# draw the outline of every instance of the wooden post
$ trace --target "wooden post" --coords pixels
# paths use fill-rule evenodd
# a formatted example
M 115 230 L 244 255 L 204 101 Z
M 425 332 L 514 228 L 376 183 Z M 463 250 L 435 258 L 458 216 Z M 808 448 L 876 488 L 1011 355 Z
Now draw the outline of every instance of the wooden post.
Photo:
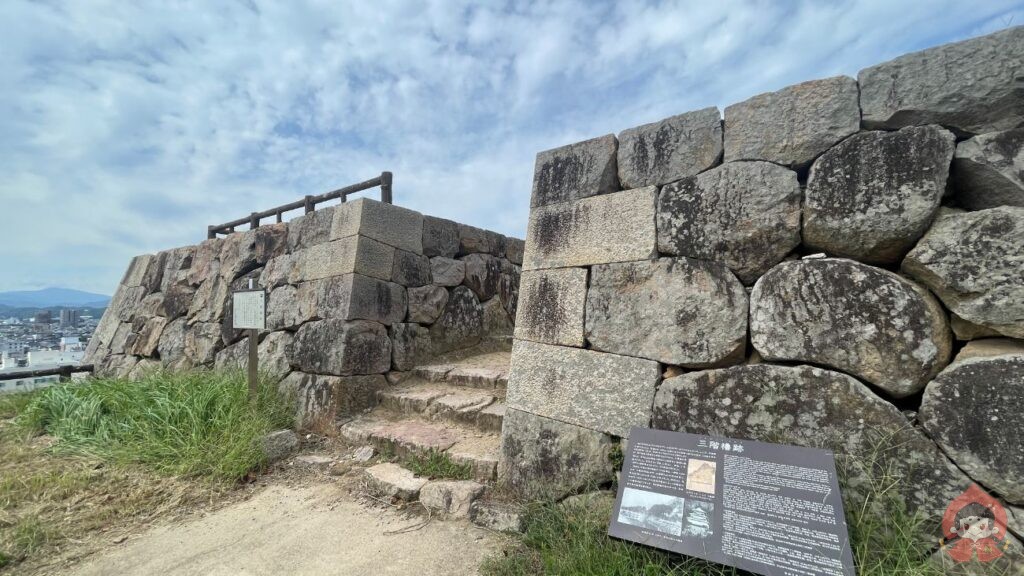
M 257 397 L 258 387 L 258 330 L 251 327 L 248 331 L 249 348 L 248 359 L 248 375 L 249 395 L 250 401 L 255 402 Z M 250 290 L 254 288 L 254 279 L 250 278 L 248 281 L 248 286 Z
M 258 217 L 256 212 L 252 212 L 250 216 L 250 229 L 257 229 L 260 225 L 260 218 Z
M 381 173 L 381 199 L 383 203 L 393 204 L 392 189 L 392 172 L 386 171 Z
M 304 198 L 304 209 L 306 214 L 312 213 L 315 209 L 315 205 L 313 201 L 313 195 L 306 195 Z
M 217 234 L 216 233 L 214 226 L 210 225 L 209 227 L 208 225 L 208 239 L 215 239 Z

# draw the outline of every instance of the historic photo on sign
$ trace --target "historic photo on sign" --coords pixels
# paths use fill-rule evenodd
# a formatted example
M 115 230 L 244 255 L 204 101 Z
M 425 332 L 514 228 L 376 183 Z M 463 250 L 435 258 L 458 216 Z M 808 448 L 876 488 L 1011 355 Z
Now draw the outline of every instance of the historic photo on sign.
M 689 459 L 687 467 L 686 488 L 688 490 L 711 494 L 715 493 L 716 462 L 697 459 Z
M 618 518 L 619 522 L 677 536 L 681 535 L 684 510 L 684 498 L 659 493 L 627 488 L 624 492 Z

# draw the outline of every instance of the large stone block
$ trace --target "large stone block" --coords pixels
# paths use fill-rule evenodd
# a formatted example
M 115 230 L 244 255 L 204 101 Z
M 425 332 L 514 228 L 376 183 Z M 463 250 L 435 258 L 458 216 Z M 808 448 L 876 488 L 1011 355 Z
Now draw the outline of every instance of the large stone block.
M 658 362 L 588 350 L 550 345 L 518 340 L 513 347 L 507 397 L 509 407 L 620 436 L 627 436 L 631 426 L 646 426 L 649 420 L 651 402 L 661 375 Z
M 523 262 L 525 247 L 525 241 L 517 238 L 506 238 L 506 258 L 513 264 L 521 266 Z
M 153 356 L 157 349 L 164 328 L 169 320 L 165 318 L 157 316 L 147 320 L 138 335 L 130 352 L 131 354 L 148 357 Z
M 733 364 L 743 361 L 746 343 L 748 301 L 744 287 L 723 264 L 685 258 L 663 258 L 658 260 L 600 265 L 592 267 L 586 307 L 585 334 L 593 349 L 618 354 L 647 358 L 669 364 L 695 368 Z
M 291 369 L 293 350 L 293 334 L 283 331 L 267 334 L 258 344 L 257 348 L 258 370 L 266 377 L 275 382 L 280 381 L 291 373 Z M 217 352 L 213 367 L 219 370 L 246 370 L 248 366 L 249 339 L 247 338 Z
M 391 363 L 391 344 L 384 326 L 376 322 L 361 320 L 348 321 L 339 319 L 327 319 L 304 324 L 295 334 L 294 351 L 294 363 L 304 372 L 311 373 L 341 375 L 370 374 L 383 374 L 389 370 Z
M 827 151 L 812 166 L 805 194 L 803 241 L 810 248 L 871 263 L 889 264 L 898 262 L 925 232 L 936 214 L 944 191 L 954 150 L 955 135 L 936 126 L 907 127 L 896 132 L 865 132 L 854 135 Z
M 269 290 L 288 284 L 289 278 L 296 263 L 301 256 L 300 252 L 295 254 L 286 254 L 270 259 L 264 267 L 260 278 L 259 285 Z
M 294 284 L 305 281 L 314 280 L 352 273 L 356 273 L 384 280 L 390 280 L 392 276 L 395 248 L 364 236 L 356 235 L 310 247 L 296 254 L 289 273 L 289 282 Z
M 750 284 L 794 249 L 800 243 L 801 192 L 796 173 L 780 166 L 766 162 L 739 162 L 727 164 L 663 187 L 658 195 L 657 216 L 658 249 L 660 253 L 723 262 L 746 284 Z
M 229 234 L 223 241 L 219 256 L 220 265 L 219 272 L 228 283 L 256 268 L 259 264 L 257 258 L 257 229 Z
M 322 208 L 295 218 L 288 222 L 288 245 L 289 251 L 294 252 L 329 241 L 336 206 Z
M 153 254 L 145 254 L 134 257 L 131 261 L 121 281 L 121 285 L 128 287 L 137 287 L 142 286 L 145 275 L 155 257 Z
M 430 259 L 431 267 L 431 275 L 433 283 L 440 286 L 452 287 L 462 284 L 465 278 L 465 264 L 463 261 L 445 257 L 434 257 Z
M 722 123 L 719 111 L 715 106 L 674 116 L 652 123 L 625 130 L 618 135 L 617 165 L 619 180 L 623 189 L 638 188 L 651 185 L 663 185 L 698 173 L 708 169 L 720 162 L 722 154 Z
M 519 288 L 521 277 L 521 270 L 519 266 L 513 265 L 505 261 L 498 288 L 498 296 L 509 317 L 514 320 L 517 314 L 519 295 Z
M 422 238 L 423 234 L 423 214 L 411 210 L 366 198 L 362 198 L 336 207 L 330 240 L 336 240 L 356 235 L 368 237 L 393 247 L 418 254 L 423 254 Z
M 389 335 L 392 342 L 392 365 L 394 370 L 403 371 L 410 371 L 430 352 L 429 330 L 413 321 L 412 323 L 395 323 L 389 329 Z
M 761 94 L 739 103 L 728 106 L 725 111 L 724 156 L 726 162 L 737 160 L 764 160 L 792 167 L 806 166 L 817 156 L 842 139 L 857 132 L 860 126 L 860 114 L 857 83 L 844 75 L 830 78 L 805 82 L 774 92 Z
M 315 297 L 311 298 L 304 294 L 300 294 L 300 289 L 290 285 L 283 285 L 270 292 L 268 297 L 266 323 L 267 329 L 272 331 L 283 330 L 295 330 L 304 323 L 318 318 L 316 306 L 318 302 Z M 309 283 L 302 286 L 308 286 L 313 283 Z
M 157 314 L 165 317 L 169 320 L 174 320 L 187 314 L 190 308 L 195 295 L 196 289 L 186 283 L 179 283 L 168 287 L 163 293 L 161 305 L 157 311 Z
M 500 298 L 496 297 L 482 304 L 482 314 L 483 332 L 489 336 L 497 336 L 512 337 L 514 326 L 511 318 L 502 305 Z
M 225 307 L 230 296 L 230 281 L 218 274 L 214 274 L 203 281 L 197 289 L 190 305 L 187 316 L 190 324 L 198 322 L 208 323 L 216 323 L 222 321 Z
M 1024 504 L 1024 434 L 1020 433 L 1024 425 L 1024 354 L 1019 353 L 1011 355 L 971 358 L 951 364 L 926 387 L 919 414 L 920 422 L 948 456 L 968 475 L 1013 503 Z
M 838 468 L 845 473 L 844 496 L 848 503 L 862 504 L 866 497 L 879 495 L 879 470 L 891 471 L 899 481 L 893 484 L 912 510 L 931 518 L 940 517 L 949 503 L 969 485 L 970 481 L 947 460 L 935 444 L 911 425 L 896 407 L 873 394 L 865 385 L 844 374 L 807 366 L 788 367 L 759 364 L 683 374 L 662 382 L 654 401 L 652 428 L 830 449 L 836 454 Z M 924 530 L 938 532 L 939 522 L 925 522 Z
M 596 486 L 612 480 L 614 472 L 610 456 L 613 443 L 607 434 L 510 408 L 506 412 L 503 424 L 499 482 L 528 497 L 560 497 L 586 487 Z
M 185 341 L 187 330 L 187 320 L 182 317 L 171 322 L 164 327 L 157 349 L 162 363 L 166 366 L 171 366 L 184 357 Z
M 187 285 L 188 270 L 190 270 L 197 246 L 185 246 L 166 251 L 166 256 L 160 282 L 160 292 L 166 292 L 175 286 Z
M 550 344 L 579 347 L 584 347 L 584 317 L 586 301 L 588 271 L 584 268 L 568 268 L 528 272 L 523 273 L 520 285 L 520 303 L 514 332 L 515 338 Z
M 424 324 L 431 324 L 435 322 L 445 308 L 449 296 L 448 291 L 443 287 L 431 285 L 408 289 L 408 321 Z
M 197 246 L 190 267 L 186 275 L 186 281 L 195 288 L 208 278 L 219 273 L 220 267 L 219 257 L 224 241 L 223 237 L 205 240 Z
M 463 256 L 476 253 L 487 254 L 494 252 L 496 247 L 492 246 L 495 236 L 486 230 L 468 225 L 459 224 L 459 238 L 460 242 L 457 256 Z
M 190 359 L 191 363 L 196 366 L 205 366 L 214 364 L 216 353 L 224 347 L 221 337 L 221 324 L 211 322 L 200 322 L 190 326 L 185 336 L 185 343 L 184 352 L 186 357 Z
M 835 368 L 864 379 L 896 397 L 903 397 L 916 393 L 950 361 L 952 339 L 944 311 L 927 290 L 893 273 L 846 259 L 812 259 L 786 262 L 774 268 L 758 281 L 751 295 L 750 315 L 752 344 L 765 360 L 803 361 Z
M 604 136 L 541 152 L 536 157 L 531 203 L 531 209 L 550 204 L 576 200 L 592 196 L 606 194 L 619 190 L 616 159 L 618 145 L 614 135 L 609 134 Z
M 401 286 L 410 287 L 422 286 L 431 283 L 431 266 L 429 257 L 402 250 L 396 250 L 395 253 L 391 280 Z
M 502 269 L 501 259 L 488 254 L 470 254 L 462 259 L 465 264 L 465 275 L 464 284 L 474 292 L 480 301 L 490 300 L 498 291 Z
M 471 504 L 484 493 L 485 486 L 476 482 L 467 480 L 459 481 L 432 481 L 422 487 L 419 498 L 421 504 L 430 511 L 452 518 L 469 518 Z
M 483 335 L 483 309 L 479 301 L 472 291 L 464 286 L 458 286 L 451 290 L 443 312 L 434 324 L 430 328 L 429 334 L 432 351 L 439 354 L 462 348 L 466 348 L 477 344 Z
M 453 258 L 459 251 L 460 245 L 459 224 L 453 221 L 424 215 L 422 238 L 423 254 L 428 257 L 440 257 Z
M 948 309 L 966 321 L 995 330 L 1006 336 L 1024 339 L 1024 256 L 1024 207 L 1002 207 L 967 213 L 951 213 L 940 216 L 913 250 L 906 257 L 902 264 L 902 271 L 923 283 L 935 293 Z
M 978 210 L 1002 206 L 1024 206 L 1024 128 L 976 136 L 957 145 L 952 165 L 952 174 L 955 185 L 955 198 L 958 205 L 970 210 Z
M 393 282 L 387 282 L 359 274 L 347 274 L 304 283 L 299 286 L 297 296 L 304 306 L 319 318 L 334 318 L 348 320 L 371 320 L 386 325 L 401 321 L 406 317 L 408 297 L 405 288 Z
M 655 200 L 657 188 L 653 186 L 535 208 L 531 211 L 528 227 L 526 252 L 524 256 L 524 270 L 577 266 L 648 259 L 656 253 L 655 213 Z
M 894 129 L 909 125 L 940 124 L 962 135 L 984 133 L 1016 128 L 1024 125 L 1024 92 L 1019 83 L 1021 64 L 1024 59 L 1024 27 L 1017 26 L 992 34 L 904 55 L 893 60 L 864 69 L 858 75 L 864 127 L 872 129 Z

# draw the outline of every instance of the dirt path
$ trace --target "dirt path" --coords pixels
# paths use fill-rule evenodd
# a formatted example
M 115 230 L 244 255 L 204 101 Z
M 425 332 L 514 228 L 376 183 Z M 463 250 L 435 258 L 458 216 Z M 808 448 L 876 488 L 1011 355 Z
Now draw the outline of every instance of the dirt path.
M 364 506 L 338 484 L 320 483 L 302 487 L 271 485 L 248 500 L 225 507 L 204 517 L 153 529 L 94 556 L 67 572 L 79 576 L 122 574 L 172 576 L 177 575 L 278 575 L 282 574 L 351 575 L 475 575 L 480 562 L 498 546 L 500 537 L 465 522 L 435 520 L 417 530 L 391 535 L 384 533 L 421 524 L 423 517 Z

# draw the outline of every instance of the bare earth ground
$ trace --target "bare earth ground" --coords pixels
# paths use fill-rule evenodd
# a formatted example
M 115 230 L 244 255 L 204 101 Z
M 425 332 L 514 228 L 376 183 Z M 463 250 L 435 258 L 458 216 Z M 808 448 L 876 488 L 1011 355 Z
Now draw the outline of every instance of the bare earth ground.
M 497 548 L 502 538 L 463 521 L 431 521 L 421 528 L 393 534 L 386 533 L 424 524 L 424 517 L 360 503 L 341 483 L 314 482 L 304 486 L 272 484 L 244 502 L 235 503 L 201 518 L 155 528 L 95 555 L 66 573 L 82 576 L 121 574 L 170 576 L 192 574 L 229 575 L 293 574 L 342 575 L 475 575 L 481 560 Z

